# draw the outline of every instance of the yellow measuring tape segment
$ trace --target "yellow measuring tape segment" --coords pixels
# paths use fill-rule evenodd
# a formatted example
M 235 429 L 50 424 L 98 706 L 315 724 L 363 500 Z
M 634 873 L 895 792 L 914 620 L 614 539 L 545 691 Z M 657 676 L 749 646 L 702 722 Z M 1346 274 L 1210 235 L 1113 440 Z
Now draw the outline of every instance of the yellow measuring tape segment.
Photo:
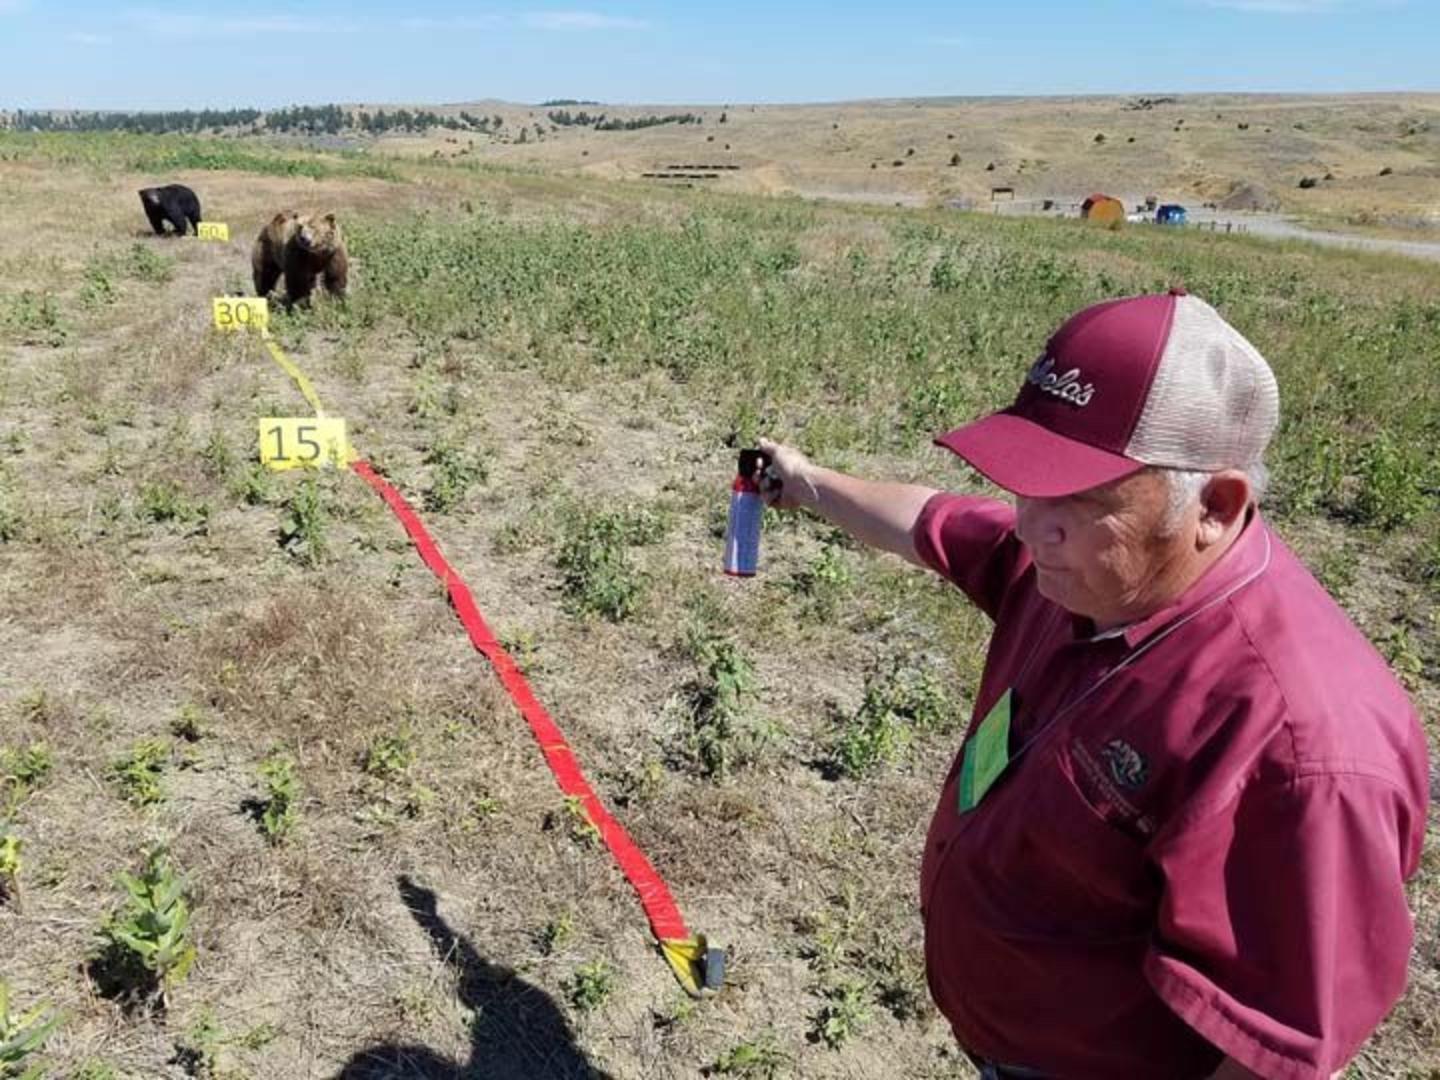
M 270 354 L 275 361 L 294 381 L 307 401 L 314 410 L 316 416 L 322 418 L 325 414 L 317 393 L 305 374 L 291 361 L 271 335 L 267 329 L 261 329 L 261 335 Z

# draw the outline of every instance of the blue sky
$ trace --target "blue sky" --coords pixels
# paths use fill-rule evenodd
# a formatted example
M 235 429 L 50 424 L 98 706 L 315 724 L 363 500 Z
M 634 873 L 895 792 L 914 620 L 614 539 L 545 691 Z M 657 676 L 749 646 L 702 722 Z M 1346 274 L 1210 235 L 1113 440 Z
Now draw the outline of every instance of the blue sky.
M 0 0 L 0 108 L 170 108 L 362 101 L 434 103 L 496 98 L 525 102 L 564 97 L 643 103 L 711 103 L 839 100 L 887 96 L 1240 91 L 1440 90 L 1440 3 L 1435 0 L 1212 0 L 971 2 L 760 0 L 668 4 L 639 0 L 581 0 L 550 6 L 495 6 L 424 0 L 410 2 L 250 0 L 207 8 L 200 0 L 148 3 Z

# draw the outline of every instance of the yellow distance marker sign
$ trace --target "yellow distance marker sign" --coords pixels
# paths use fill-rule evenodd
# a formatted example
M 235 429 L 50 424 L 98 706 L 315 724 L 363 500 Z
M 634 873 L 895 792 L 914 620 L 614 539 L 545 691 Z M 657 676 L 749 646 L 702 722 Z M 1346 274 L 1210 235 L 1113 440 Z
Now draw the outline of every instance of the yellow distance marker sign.
M 201 240 L 207 240 L 225 242 L 229 241 L 230 235 L 227 223 L 202 221 L 197 224 L 197 238 Z
M 217 329 L 224 331 L 232 331 L 250 329 L 262 331 L 268 329 L 268 302 L 264 298 L 246 297 L 215 297 L 211 299 L 214 324 Z
M 259 419 L 259 453 L 261 463 L 272 470 L 286 470 L 296 468 L 347 467 L 354 456 L 348 442 L 345 419 L 332 417 L 269 418 Z

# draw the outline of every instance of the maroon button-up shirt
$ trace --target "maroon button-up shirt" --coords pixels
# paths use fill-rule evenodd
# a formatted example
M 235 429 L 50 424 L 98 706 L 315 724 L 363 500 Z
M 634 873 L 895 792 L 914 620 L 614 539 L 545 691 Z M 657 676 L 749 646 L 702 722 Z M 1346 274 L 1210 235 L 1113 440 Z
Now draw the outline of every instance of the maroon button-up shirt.
M 987 1058 L 1074 1080 L 1206 1077 L 1226 1054 L 1265 1078 L 1325 1078 L 1352 1055 L 1402 993 L 1413 930 L 1402 883 L 1417 870 L 1426 813 L 1427 751 L 1414 709 L 1378 654 L 1257 514 L 1222 558 L 1169 609 L 1105 636 L 1040 596 L 1029 556 L 1014 534 L 1014 510 L 995 501 L 941 494 L 927 503 L 913 533 L 918 554 L 994 619 L 995 628 L 970 728 L 1013 688 L 1009 765 L 975 810 L 957 811 L 958 755 L 935 810 L 923 858 L 921 892 L 930 990 L 964 1047 Z

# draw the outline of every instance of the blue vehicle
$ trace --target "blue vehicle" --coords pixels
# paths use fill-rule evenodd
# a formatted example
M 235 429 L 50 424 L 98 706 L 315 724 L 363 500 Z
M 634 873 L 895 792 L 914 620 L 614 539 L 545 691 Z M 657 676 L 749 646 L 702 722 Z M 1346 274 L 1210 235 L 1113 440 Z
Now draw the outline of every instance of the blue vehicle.
M 1155 214 L 1155 223 L 1163 225 L 1184 225 L 1187 221 L 1187 213 L 1186 208 L 1177 204 L 1166 204 L 1158 207 Z

